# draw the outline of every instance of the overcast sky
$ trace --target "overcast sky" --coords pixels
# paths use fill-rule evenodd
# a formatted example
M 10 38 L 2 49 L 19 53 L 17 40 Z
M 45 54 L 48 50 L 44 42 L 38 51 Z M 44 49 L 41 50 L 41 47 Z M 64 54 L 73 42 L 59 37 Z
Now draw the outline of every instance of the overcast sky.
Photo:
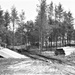
M 39 4 L 39 1 L 37 0 L 0 0 L 0 4 L 2 9 L 5 10 L 9 10 L 10 11 L 12 6 L 14 5 L 20 13 L 22 9 L 25 11 L 26 20 L 34 20 L 37 14 L 36 10 L 37 6 L 35 5 Z M 54 5 L 56 5 L 54 4 L 58 5 L 60 1 L 61 5 L 62 4 L 64 9 L 68 11 L 70 10 L 72 12 L 74 19 L 75 17 L 75 0 L 52 0 L 47 0 L 47 4 L 48 4 L 52 1 L 53 1 Z

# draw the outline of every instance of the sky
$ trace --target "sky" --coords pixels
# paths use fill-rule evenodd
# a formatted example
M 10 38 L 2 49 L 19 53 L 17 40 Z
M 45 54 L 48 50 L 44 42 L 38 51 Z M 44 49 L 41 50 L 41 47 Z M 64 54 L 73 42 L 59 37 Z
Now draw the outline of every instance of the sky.
M 36 12 L 37 6 L 35 5 L 39 4 L 39 1 L 41 0 L 0 0 L 0 3 L 1 7 L 4 11 L 8 10 L 10 12 L 13 5 L 15 6 L 19 14 L 19 11 L 20 13 L 22 9 L 25 13 L 25 15 L 26 19 L 25 17 L 26 21 L 29 20 L 33 20 L 34 21 L 37 15 L 37 10 Z M 75 17 L 75 0 L 47 0 L 47 4 L 50 4 L 51 1 L 53 1 L 54 5 L 58 5 L 59 3 L 59 1 L 62 5 L 64 9 L 64 10 L 69 11 L 70 10 L 73 15 L 74 19 Z

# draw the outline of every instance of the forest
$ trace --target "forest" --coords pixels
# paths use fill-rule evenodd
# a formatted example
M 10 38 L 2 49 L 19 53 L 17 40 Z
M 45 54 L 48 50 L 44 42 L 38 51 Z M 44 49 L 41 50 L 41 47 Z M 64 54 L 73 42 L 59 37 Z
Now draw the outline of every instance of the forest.
M 75 34 L 74 23 L 74 19 L 72 15 L 71 11 L 66 11 L 63 7 L 61 3 L 57 4 L 59 5 L 54 5 L 52 1 L 51 3 L 47 5 L 46 2 L 46 0 L 41 0 L 41 1 L 37 7 L 36 5 L 38 15 L 36 17 L 35 21 L 30 20 L 25 22 L 26 16 L 25 18 L 25 13 L 22 9 L 21 13 L 18 13 L 17 8 L 14 6 L 13 5 L 11 9 L 11 13 L 8 11 L 6 10 L 4 13 L 4 9 L 3 11 L 1 7 L 0 10 L 0 42 L 3 46 L 4 43 L 6 46 L 19 46 L 24 45 L 29 46 L 29 45 L 33 46 L 37 46 L 37 49 L 38 47 L 41 51 L 43 48 L 44 47 L 50 47 L 54 46 L 52 47 L 64 46 L 71 43 L 73 41 L 74 43 L 75 39 Z

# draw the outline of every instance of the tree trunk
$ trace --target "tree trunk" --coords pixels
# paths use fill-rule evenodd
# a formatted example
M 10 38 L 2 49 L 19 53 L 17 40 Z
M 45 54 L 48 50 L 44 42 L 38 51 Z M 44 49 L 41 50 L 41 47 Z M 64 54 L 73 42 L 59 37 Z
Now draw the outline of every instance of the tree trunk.
M 52 47 L 52 33 L 51 35 L 51 49 Z
M 13 24 L 13 48 L 15 51 L 14 46 L 15 39 L 14 28 L 14 21 Z
M 57 40 L 58 36 L 56 36 L 56 50 L 57 48 Z
M 62 45 L 62 40 L 60 35 L 60 48 Z
M 64 46 L 64 34 L 62 37 L 62 46 Z
M 7 32 L 6 33 L 6 37 L 5 35 L 6 39 L 5 37 L 5 42 L 8 46 L 8 43 L 7 38 L 8 40 L 7 36 Z M 7 31 L 7 27 L 6 26 L 6 31 Z
M 43 44 L 42 33 L 41 31 L 41 41 L 40 50 L 42 51 Z

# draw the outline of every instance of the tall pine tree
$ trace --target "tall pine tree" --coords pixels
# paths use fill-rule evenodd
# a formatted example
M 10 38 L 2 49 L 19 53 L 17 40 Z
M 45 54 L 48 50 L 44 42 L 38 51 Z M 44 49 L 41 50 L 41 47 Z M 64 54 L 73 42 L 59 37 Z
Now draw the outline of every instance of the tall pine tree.
M 44 43 L 45 39 L 45 35 L 48 33 L 48 29 L 49 27 L 47 21 L 48 23 L 47 19 L 46 10 L 47 5 L 46 7 L 46 0 L 41 0 L 39 8 L 40 9 L 38 13 L 38 15 L 36 19 L 36 23 L 39 33 L 39 45 L 40 43 L 39 48 L 41 51 L 43 48 Z

